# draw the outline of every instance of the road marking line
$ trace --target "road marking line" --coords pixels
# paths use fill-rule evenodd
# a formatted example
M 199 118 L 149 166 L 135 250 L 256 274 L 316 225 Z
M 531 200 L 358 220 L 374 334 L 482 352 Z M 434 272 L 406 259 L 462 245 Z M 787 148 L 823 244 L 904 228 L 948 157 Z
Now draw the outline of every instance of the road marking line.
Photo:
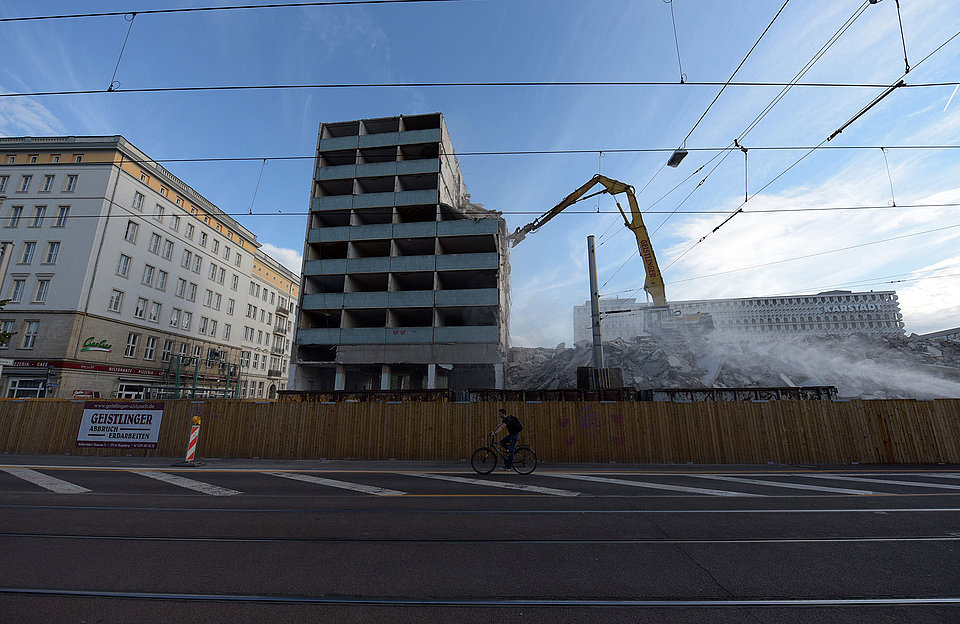
M 66 481 L 25 468 L 1 467 L 3 471 L 51 491 L 64 494 L 75 494 L 89 492 L 90 490 Z
M 830 492 L 837 493 L 859 495 L 874 495 L 875 492 L 867 490 L 839 488 L 779 482 L 715 475 L 690 475 L 700 478 L 712 479 L 719 480 L 773 487 Z
M 908 481 L 879 479 L 870 479 L 858 477 L 852 477 L 832 475 L 806 475 L 815 478 L 842 480 L 859 481 L 872 483 L 898 485 L 918 487 L 923 487 L 954 490 L 960 490 L 960 486 L 957 485 L 926 483 Z
M 729 491 L 697 488 L 684 486 L 614 479 L 586 475 L 562 473 L 548 475 L 554 477 L 576 479 L 593 482 L 607 483 L 626 486 L 647 488 L 720 496 L 760 497 L 764 495 Z
M 473 485 L 479 485 L 523 491 L 533 492 L 550 495 L 571 497 L 581 495 L 580 492 L 537 486 L 497 481 L 493 481 L 444 475 L 421 473 L 397 473 L 406 476 L 426 478 L 448 481 Z
M 239 491 L 230 489 L 176 475 L 153 471 L 129 470 L 130 473 L 139 475 L 150 478 L 177 486 L 200 492 L 204 494 L 215 496 L 232 496 L 242 493 Z
M 406 492 L 379 487 L 360 484 L 294 473 L 280 472 L 264 472 L 263 474 L 332 487 L 337 488 L 351 490 L 373 495 L 382 496 L 396 496 L 405 495 Z

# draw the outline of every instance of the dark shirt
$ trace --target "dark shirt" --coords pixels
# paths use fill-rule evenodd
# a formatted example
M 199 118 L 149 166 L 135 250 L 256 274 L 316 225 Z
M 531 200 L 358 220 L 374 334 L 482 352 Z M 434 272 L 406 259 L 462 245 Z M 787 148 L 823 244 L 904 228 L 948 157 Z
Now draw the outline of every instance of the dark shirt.
M 502 418 L 503 425 L 506 425 L 509 435 L 517 435 L 522 429 L 519 420 L 515 416 L 507 415 Z

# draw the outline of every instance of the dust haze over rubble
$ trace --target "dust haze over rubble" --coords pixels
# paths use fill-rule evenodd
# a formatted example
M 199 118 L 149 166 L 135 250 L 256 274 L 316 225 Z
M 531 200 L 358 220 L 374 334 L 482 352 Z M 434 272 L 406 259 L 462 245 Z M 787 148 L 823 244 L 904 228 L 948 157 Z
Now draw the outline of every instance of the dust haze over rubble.
M 716 334 L 685 339 L 645 336 L 603 343 L 605 366 L 623 369 L 624 384 L 639 389 L 658 388 L 836 386 L 842 398 L 960 398 L 960 343 L 951 340 L 857 335 L 842 337 L 806 336 L 737 336 Z M 513 389 L 542 389 L 575 388 L 577 366 L 591 366 L 592 354 L 590 341 L 581 341 L 569 349 L 562 343 L 555 348 L 511 348 L 505 375 L 507 387 Z

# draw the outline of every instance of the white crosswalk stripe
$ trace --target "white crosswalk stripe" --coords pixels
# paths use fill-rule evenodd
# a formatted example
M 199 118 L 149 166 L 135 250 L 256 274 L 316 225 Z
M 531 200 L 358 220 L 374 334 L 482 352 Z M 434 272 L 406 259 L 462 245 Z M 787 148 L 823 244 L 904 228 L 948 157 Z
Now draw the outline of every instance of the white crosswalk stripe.
M 764 495 L 731 491 L 699 488 L 677 485 L 616 479 L 587 475 L 560 473 L 554 473 L 546 476 L 575 479 L 593 482 L 614 484 L 626 486 L 656 489 L 719 496 L 742 497 L 761 497 Z
M 571 497 L 580 495 L 580 492 L 523 484 L 512 483 L 508 482 L 459 477 L 454 476 L 423 473 L 398 473 L 407 476 L 426 478 L 468 484 L 485 486 L 531 492 L 550 495 Z
M 74 484 L 27 468 L 4 467 L 0 469 L 12 475 L 54 492 L 65 494 L 75 494 L 89 492 L 89 489 Z
M 130 473 L 150 478 L 177 486 L 214 496 L 231 496 L 241 494 L 242 492 L 183 477 L 179 475 L 170 474 L 162 472 L 138 470 L 129 470 Z
M 819 474 L 815 475 L 809 474 L 804 476 L 823 479 L 866 482 L 871 483 L 897 485 L 927 488 L 931 488 L 955 490 L 960 490 L 960 485 L 956 485 L 896 480 L 855 477 L 824 474 Z
M 857 495 L 871 495 L 876 493 L 868 490 L 840 488 L 783 482 L 772 481 L 725 476 L 715 475 L 695 474 L 691 474 L 693 477 L 718 480 L 780 488 L 795 489 Z
M 379 487 L 318 477 L 310 475 L 305 475 L 296 473 L 276 472 L 265 472 L 264 474 L 337 488 L 351 490 L 373 495 L 384 496 L 398 496 L 407 494 L 406 492 Z

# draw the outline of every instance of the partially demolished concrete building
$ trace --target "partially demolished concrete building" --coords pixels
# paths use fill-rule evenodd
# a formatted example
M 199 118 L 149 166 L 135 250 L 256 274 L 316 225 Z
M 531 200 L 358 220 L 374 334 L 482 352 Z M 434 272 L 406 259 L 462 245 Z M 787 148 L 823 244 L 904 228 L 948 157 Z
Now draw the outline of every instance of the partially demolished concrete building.
M 320 124 L 306 237 L 291 387 L 298 390 L 349 390 L 463 388 L 501 388 L 508 336 L 509 270 L 506 224 L 501 214 L 471 203 L 441 113 Z

